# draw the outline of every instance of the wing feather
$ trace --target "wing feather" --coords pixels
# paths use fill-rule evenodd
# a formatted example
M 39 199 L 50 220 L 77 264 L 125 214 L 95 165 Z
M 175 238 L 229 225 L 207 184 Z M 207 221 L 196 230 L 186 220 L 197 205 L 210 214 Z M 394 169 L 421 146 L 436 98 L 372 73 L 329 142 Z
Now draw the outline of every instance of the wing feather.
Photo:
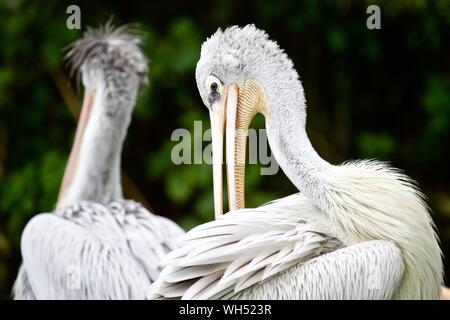
M 391 299 L 401 283 L 404 272 L 404 264 L 401 252 L 397 246 L 389 241 L 375 240 L 351 245 L 313 258 L 302 264 L 296 264 L 282 272 L 278 272 L 272 277 L 261 282 L 256 286 L 218 298 L 243 299 L 332 299 L 336 300 L 349 299 Z
M 164 293 L 167 287 L 173 286 L 175 281 L 196 280 L 179 298 L 186 299 L 203 298 L 201 299 L 222 298 L 232 293 L 237 293 L 280 273 L 295 265 L 303 263 L 314 257 L 341 247 L 343 243 L 330 231 L 328 218 L 324 215 L 305 197 L 298 194 L 256 209 L 244 209 L 228 213 L 221 219 L 198 226 L 180 238 L 180 248 L 176 249 L 164 258 L 163 263 L 166 267 L 150 290 L 149 298 L 165 298 Z M 177 279 L 178 274 L 182 274 L 181 278 Z

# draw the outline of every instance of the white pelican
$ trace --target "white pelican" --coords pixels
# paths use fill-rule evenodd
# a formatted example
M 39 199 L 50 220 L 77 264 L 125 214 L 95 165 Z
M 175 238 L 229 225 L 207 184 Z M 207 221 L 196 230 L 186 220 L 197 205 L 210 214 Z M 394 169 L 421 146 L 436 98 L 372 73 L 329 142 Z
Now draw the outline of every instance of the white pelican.
M 230 211 L 221 217 L 221 180 L 220 164 L 215 163 L 215 215 L 221 218 L 194 228 L 181 238 L 180 247 L 166 256 L 163 262 L 165 267 L 150 291 L 149 298 L 214 299 L 218 298 L 271 299 L 434 299 L 439 297 L 443 277 L 441 253 L 432 221 L 422 195 L 410 178 L 378 161 L 352 161 L 336 166 L 327 162 L 318 155 L 312 146 L 305 131 L 306 107 L 302 85 L 290 59 L 265 32 L 251 25 L 241 28 L 234 26 L 223 31 L 219 30 L 202 45 L 201 56 L 196 68 L 196 79 L 201 98 L 210 111 L 212 130 L 216 145 L 212 150 L 221 152 L 223 133 L 226 126 L 227 152 L 227 168 Z M 246 133 L 251 119 L 258 111 L 265 116 L 268 139 L 274 156 L 287 176 L 301 192 L 255 209 L 239 209 L 244 207 L 244 173 Z
M 39 214 L 29 221 L 22 234 L 21 245 L 23 263 L 13 290 L 14 299 L 143 299 L 150 285 L 160 273 L 159 262 L 164 255 L 173 249 L 175 238 L 184 233 L 176 224 L 166 218 L 154 215 L 138 203 L 123 198 L 120 180 L 120 168 L 122 147 L 131 118 L 132 112 L 139 89 L 147 82 L 147 59 L 139 48 L 140 38 L 125 27 L 114 28 L 109 24 L 98 30 L 88 29 L 83 38 L 73 44 L 68 55 L 75 69 L 80 68 L 85 94 L 82 110 L 70 159 L 66 168 L 65 176 L 56 210 L 52 213 Z

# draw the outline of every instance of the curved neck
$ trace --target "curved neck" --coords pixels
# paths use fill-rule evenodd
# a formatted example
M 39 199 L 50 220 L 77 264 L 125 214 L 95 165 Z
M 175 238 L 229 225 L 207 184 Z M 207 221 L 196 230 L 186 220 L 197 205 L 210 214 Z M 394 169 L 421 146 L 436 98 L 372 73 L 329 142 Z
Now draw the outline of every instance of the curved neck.
M 71 155 L 75 154 L 75 159 L 72 164 L 73 168 L 72 178 L 58 203 L 58 207 L 84 200 L 104 203 L 122 199 L 121 177 L 120 172 L 122 147 L 130 121 L 132 108 L 134 104 L 135 94 L 125 97 L 122 90 L 120 98 L 113 90 L 109 90 L 103 85 L 99 85 L 96 90 L 91 112 L 85 129 L 81 137 L 81 142 L 74 144 L 74 148 L 79 150 L 72 150 Z
M 297 188 L 309 198 L 317 204 L 319 204 L 320 200 L 323 196 L 332 165 L 320 157 L 312 146 L 304 129 L 298 128 L 293 128 L 293 130 L 285 131 L 284 129 L 270 125 L 268 132 L 268 138 L 275 158 L 286 175 Z
M 302 87 L 299 78 L 290 76 L 288 80 L 279 79 L 278 83 L 284 83 L 284 85 L 271 86 L 269 81 L 265 87 L 270 112 L 266 124 L 269 142 L 273 153 L 277 161 L 286 175 L 298 189 L 319 206 L 324 194 L 331 171 L 332 165 L 320 157 L 311 144 L 308 137 L 305 129 L 306 119 L 306 109 L 304 96 Z

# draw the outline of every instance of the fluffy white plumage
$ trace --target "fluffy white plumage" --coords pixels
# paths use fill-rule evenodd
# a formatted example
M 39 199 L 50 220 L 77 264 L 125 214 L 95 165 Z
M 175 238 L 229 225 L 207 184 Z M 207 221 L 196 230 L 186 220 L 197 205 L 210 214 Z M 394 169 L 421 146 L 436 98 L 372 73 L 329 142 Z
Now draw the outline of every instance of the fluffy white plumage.
M 178 248 L 165 259 L 166 267 L 153 287 L 150 297 L 159 298 L 199 297 L 246 298 L 363 298 L 432 299 L 439 298 L 442 281 L 442 257 L 433 223 L 423 197 L 413 181 L 398 170 L 376 161 L 354 161 L 335 166 L 322 159 L 312 147 L 305 130 L 306 108 L 302 85 L 290 59 L 266 33 L 251 25 L 243 28 L 232 27 L 223 31 L 219 30 L 203 44 L 200 60 L 197 65 L 196 78 L 201 97 L 207 106 L 209 99 L 205 79 L 212 73 L 226 86 L 232 83 L 242 86 L 248 78 L 257 80 L 264 87 L 268 110 L 266 120 L 267 133 L 272 152 L 285 173 L 304 196 L 294 204 L 284 199 L 273 204 L 252 210 L 246 209 L 226 214 L 223 219 L 190 230 Z M 367 279 L 373 274 L 377 275 L 375 282 L 378 292 L 374 294 Z M 276 211 L 279 220 L 272 220 Z M 322 228 L 317 229 L 317 220 Z M 177 278 L 181 272 L 184 278 Z
M 17 281 L 15 289 L 17 299 L 29 298 L 31 288 L 33 298 L 42 299 L 144 299 L 150 285 L 157 277 L 160 271 L 160 261 L 163 256 L 175 248 L 175 239 L 184 233 L 175 223 L 163 217 L 153 215 L 136 202 L 128 200 L 103 205 L 95 202 L 82 202 L 59 209 L 53 213 L 37 215 L 28 223 L 22 234 L 21 246 L 23 258 L 23 271 L 28 270 L 21 281 Z M 24 284 L 30 288 L 23 288 Z

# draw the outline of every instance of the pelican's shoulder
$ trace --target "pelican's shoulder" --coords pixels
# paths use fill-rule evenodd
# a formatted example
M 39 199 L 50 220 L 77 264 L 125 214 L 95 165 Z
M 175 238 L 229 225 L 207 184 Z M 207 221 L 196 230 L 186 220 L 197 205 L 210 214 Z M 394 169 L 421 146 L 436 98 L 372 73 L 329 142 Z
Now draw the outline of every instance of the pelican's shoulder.
M 378 180 L 381 182 L 388 180 L 390 181 L 395 180 L 399 183 L 404 184 L 417 190 L 416 182 L 406 175 L 404 174 L 402 170 L 391 166 L 388 162 L 371 159 L 367 160 L 355 160 L 347 161 L 335 167 L 337 175 L 336 177 L 341 176 L 346 179 L 350 178 L 363 179 L 363 180 L 370 179 Z M 367 183 L 367 181 L 363 181 L 363 183 Z
M 390 166 L 384 162 L 372 160 L 360 160 L 347 162 L 341 165 L 337 166 L 327 190 L 327 203 L 325 211 L 330 215 L 338 214 L 344 223 L 346 218 L 355 222 L 360 218 L 360 222 L 368 224 L 366 230 L 371 230 L 368 225 L 378 223 L 378 228 L 374 225 L 372 230 L 377 230 L 381 225 L 388 224 L 396 233 L 409 224 L 413 224 L 413 228 L 408 233 L 416 233 L 416 237 L 419 231 L 424 230 L 431 231 L 433 226 L 429 208 L 426 203 L 425 197 L 418 187 L 415 181 L 406 175 L 399 169 Z
M 330 186 L 330 194 L 334 192 L 343 195 L 347 195 L 351 198 L 355 198 L 364 197 L 365 206 L 371 204 L 375 205 L 390 200 L 395 203 L 402 202 L 405 207 L 420 208 L 420 211 L 428 212 L 428 208 L 425 201 L 425 197 L 414 180 L 406 175 L 399 169 L 391 166 L 385 162 L 373 160 L 358 160 L 346 162 L 336 167 Z M 390 203 L 382 203 L 383 207 Z M 340 187 L 333 189 L 333 185 Z
M 153 250 L 162 256 L 175 247 L 175 242 L 176 238 L 185 233 L 178 225 L 168 219 L 154 214 L 149 211 L 141 204 L 132 200 L 120 200 L 104 204 L 92 201 L 81 201 L 56 209 L 53 216 L 57 219 L 63 220 L 67 223 L 79 226 L 100 240 L 106 243 L 111 243 L 115 246 L 121 246 L 126 247 L 131 243 L 136 243 L 144 248 Z
M 336 167 L 327 190 L 327 197 L 320 206 L 338 227 L 357 241 L 383 239 L 392 241 L 402 250 L 404 259 L 406 272 L 402 283 L 403 289 L 398 291 L 403 293 L 402 298 L 433 298 L 438 296 L 442 279 L 442 260 L 434 225 L 429 208 L 425 201 L 425 197 L 418 188 L 416 182 L 399 170 L 379 161 L 369 160 L 348 162 Z

